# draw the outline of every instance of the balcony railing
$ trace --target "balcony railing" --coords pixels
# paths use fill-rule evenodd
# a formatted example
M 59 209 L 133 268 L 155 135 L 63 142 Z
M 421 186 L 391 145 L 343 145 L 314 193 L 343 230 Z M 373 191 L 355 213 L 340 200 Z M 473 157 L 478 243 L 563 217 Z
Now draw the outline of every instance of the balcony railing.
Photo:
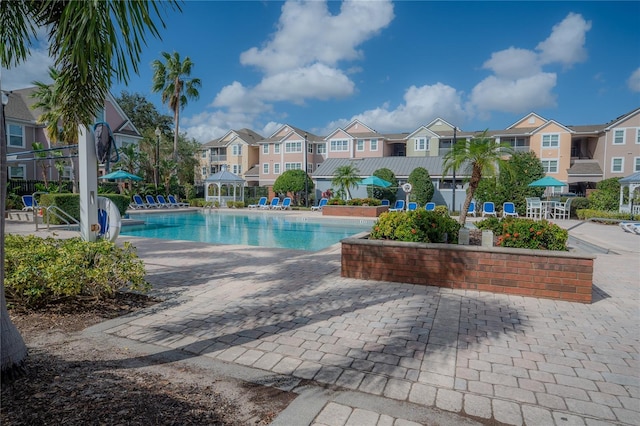
M 210 160 L 212 163 L 221 162 L 226 162 L 227 160 L 227 156 L 226 154 L 224 155 L 212 155 L 210 156 Z

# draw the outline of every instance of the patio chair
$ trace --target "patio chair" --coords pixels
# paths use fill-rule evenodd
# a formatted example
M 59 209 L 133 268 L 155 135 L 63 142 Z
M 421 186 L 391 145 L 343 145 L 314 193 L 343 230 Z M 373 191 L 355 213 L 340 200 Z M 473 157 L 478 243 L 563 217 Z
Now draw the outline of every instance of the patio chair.
M 181 202 L 177 201 L 177 198 L 173 195 L 169 194 L 171 195 L 168 195 L 169 204 L 176 207 L 189 207 L 190 205 L 189 203 Z
M 389 209 L 390 212 L 394 212 L 403 211 L 405 206 L 405 201 L 403 200 L 396 200 L 394 207 Z
M 146 203 L 149 208 L 157 208 L 161 207 L 160 204 L 158 204 L 152 195 L 146 195 L 145 200 L 146 198 Z
M 502 218 L 509 217 L 518 217 L 518 214 L 515 208 L 515 206 L 513 202 L 504 202 L 503 205 Z
M 620 222 L 619 225 L 624 231 L 628 233 L 640 235 L 640 223 L 636 222 Z
M 272 207 L 274 209 L 284 210 L 291 209 L 291 198 L 289 197 L 285 197 L 282 203 Z
M 552 214 L 555 219 L 570 219 L 570 210 L 571 202 L 572 198 L 568 198 L 564 203 L 556 202 L 553 206 Z
M 25 211 L 34 211 L 34 209 L 38 208 L 38 204 L 33 195 L 23 195 L 22 197 L 22 201 L 24 206 L 22 210 Z
M 417 208 L 417 202 L 409 202 L 407 205 L 407 211 L 415 211 Z
M 265 209 L 275 209 L 279 208 L 280 199 L 278 197 L 274 197 L 271 201 L 271 203 L 260 208 Z
M 138 194 L 134 194 L 132 198 L 133 198 L 133 203 L 130 203 L 129 207 L 135 209 L 144 209 L 148 208 L 148 205 L 143 201 L 142 197 Z
M 435 211 L 436 204 L 433 202 L 428 202 L 427 204 L 426 202 L 425 209 L 427 211 Z
M 158 205 L 161 207 L 166 208 L 174 207 L 173 205 L 167 202 L 163 195 L 159 194 L 156 197 Z
M 484 202 L 483 204 L 482 213 L 482 217 L 489 216 L 497 217 L 496 211 L 495 210 L 495 206 L 493 202 Z
M 390 203 L 388 199 L 382 199 L 381 201 L 381 205 L 384 206 L 390 206 Z
M 475 201 L 471 201 L 468 208 L 467 215 L 472 215 L 470 216 L 476 217 L 476 208 Z
M 536 197 L 526 198 L 526 218 L 540 219 L 542 216 L 542 203 L 540 198 Z
M 311 211 L 321 211 L 324 206 L 327 205 L 328 201 L 328 199 L 326 198 L 321 198 L 318 205 L 317 206 L 313 206 L 311 207 Z
M 261 197 L 258 202 L 257 204 L 252 204 L 248 205 L 248 208 L 252 209 L 261 208 L 267 204 L 268 198 L 266 197 Z

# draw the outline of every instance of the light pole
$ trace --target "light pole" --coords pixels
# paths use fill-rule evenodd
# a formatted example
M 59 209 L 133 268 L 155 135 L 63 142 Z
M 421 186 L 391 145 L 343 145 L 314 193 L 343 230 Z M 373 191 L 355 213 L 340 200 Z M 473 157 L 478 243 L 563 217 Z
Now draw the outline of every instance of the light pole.
M 159 151 L 160 141 L 161 131 L 158 126 L 157 128 L 156 126 L 155 133 L 156 137 L 157 137 L 156 141 L 155 160 L 155 166 L 154 171 L 155 171 L 154 175 L 156 192 L 156 194 L 158 189 L 159 183 Z
M 307 146 L 308 142 L 308 137 L 307 133 L 305 133 L 304 138 L 304 160 L 305 182 L 305 206 L 309 208 L 308 180 L 308 150 Z
M 452 212 L 455 212 L 455 205 L 456 185 L 456 174 L 455 165 L 453 169 L 452 180 L 453 191 L 452 194 Z M 457 129 L 454 125 L 453 134 L 453 139 L 451 149 L 452 149 L 456 142 L 456 133 Z

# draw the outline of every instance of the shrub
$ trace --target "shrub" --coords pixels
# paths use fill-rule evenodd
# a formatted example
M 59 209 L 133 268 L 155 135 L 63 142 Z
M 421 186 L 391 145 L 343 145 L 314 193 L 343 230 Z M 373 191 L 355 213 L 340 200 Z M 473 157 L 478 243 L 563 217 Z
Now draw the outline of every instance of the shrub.
M 502 233 L 498 238 L 498 245 L 504 247 L 566 251 L 567 249 L 566 245 L 568 237 L 568 231 L 560 227 L 545 220 L 536 221 L 536 220 L 520 218 L 513 218 L 502 221 L 503 228 Z
M 334 198 L 329 199 L 327 203 L 329 205 L 345 205 L 346 203 L 346 201 L 338 197 L 334 197 Z
M 5 240 L 6 259 L 5 264 L 5 289 L 7 299 L 11 304 L 34 308 L 53 303 L 63 299 L 85 296 L 104 298 L 111 296 L 118 290 L 125 288 L 138 291 L 147 291 L 151 286 L 144 280 L 145 274 L 144 265 L 137 255 L 135 249 L 130 243 L 126 242 L 120 247 L 109 241 L 86 242 L 78 238 L 64 240 L 31 236 L 6 235 Z
M 577 197 L 573 198 L 570 204 L 570 218 L 573 217 L 578 217 L 577 212 L 577 210 L 582 209 L 589 209 L 590 207 L 590 202 L 588 198 L 582 197 Z
M 371 239 L 384 239 L 410 242 L 439 243 L 444 242 L 457 243 L 460 224 L 455 220 L 446 215 L 442 215 L 435 212 L 429 212 L 422 210 L 405 212 L 388 212 L 381 214 L 376 222 L 373 226 L 370 236 Z
M 187 200 L 191 207 L 201 207 L 205 206 L 206 202 L 205 198 L 191 198 Z
M 631 220 L 631 214 L 622 212 L 606 211 L 591 209 L 580 209 L 576 211 L 577 217 L 581 220 L 597 219 L 626 220 Z
M 592 192 L 588 197 L 591 204 L 591 208 L 598 210 L 602 210 L 617 211 L 619 207 L 620 187 L 619 178 L 610 178 L 601 181 L 596 184 L 596 191 Z
M 493 231 L 494 235 L 502 235 L 502 223 L 500 218 L 494 217 L 489 217 L 480 221 L 476 222 L 475 226 L 480 229 L 485 230 L 489 230 Z
M 446 216 L 449 216 L 449 211 L 446 205 L 439 205 L 435 207 L 434 211 L 438 214 Z
M 361 206 L 365 205 L 370 206 L 377 206 L 381 205 L 381 201 L 377 199 L 373 198 L 353 198 L 355 199 L 348 200 L 345 205 L 356 206 Z

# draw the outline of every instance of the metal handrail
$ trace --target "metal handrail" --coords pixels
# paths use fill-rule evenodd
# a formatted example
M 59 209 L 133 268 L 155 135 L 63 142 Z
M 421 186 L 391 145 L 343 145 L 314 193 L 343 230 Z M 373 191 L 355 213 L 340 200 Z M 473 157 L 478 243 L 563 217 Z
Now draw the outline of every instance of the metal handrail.
M 41 207 L 37 205 L 36 195 L 46 194 L 49 192 L 41 191 L 37 191 L 32 194 L 32 207 L 35 226 L 36 231 L 38 231 L 38 211 Z
M 69 214 L 57 206 L 53 205 L 46 208 L 47 216 L 47 230 L 51 229 L 50 228 L 50 216 L 51 214 L 60 220 L 64 222 L 67 226 L 71 225 L 70 221 L 79 226 L 80 225 L 79 221 Z M 69 220 L 65 219 L 68 218 Z

